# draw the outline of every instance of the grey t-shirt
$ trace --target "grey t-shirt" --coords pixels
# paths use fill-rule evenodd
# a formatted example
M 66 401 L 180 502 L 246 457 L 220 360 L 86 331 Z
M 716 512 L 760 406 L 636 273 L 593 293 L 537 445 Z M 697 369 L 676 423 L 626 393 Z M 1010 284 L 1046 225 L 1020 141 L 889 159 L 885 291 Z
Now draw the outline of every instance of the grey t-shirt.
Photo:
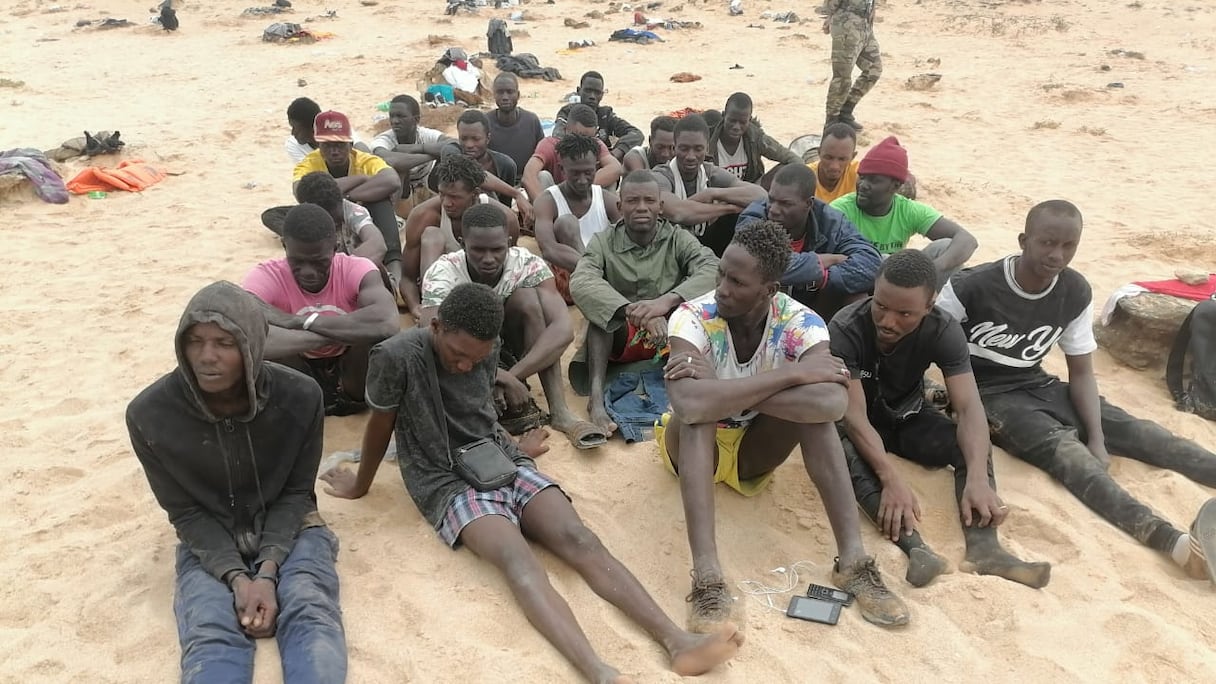
M 518 107 L 519 118 L 513 126 L 505 126 L 500 123 L 495 112 L 488 112 L 490 124 L 490 149 L 508 156 L 515 162 L 517 169 L 521 174 L 537 145 L 545 136 L 541 123 L 536 114 Z
M 367 403 L 376 411 L 396 411 L 396 438 L 399 465 L 407 490 L 421 513 L 434 527 L 438 527 L 453 498 L 470 486 L 451 468 L 448 453 L 478 439 L 493 436 L 518 466 L 535 468 L 535 464 L 498 425 L 492 397 L 497 369 L 498 347 L 468 373 L 450 373 L 443 368 L 436 355 L 429 328 L 414 328 L 399 333 L 373 347 L 369 360 L 366 390 Z M 437 415 L 435 387 L 443 415 Z

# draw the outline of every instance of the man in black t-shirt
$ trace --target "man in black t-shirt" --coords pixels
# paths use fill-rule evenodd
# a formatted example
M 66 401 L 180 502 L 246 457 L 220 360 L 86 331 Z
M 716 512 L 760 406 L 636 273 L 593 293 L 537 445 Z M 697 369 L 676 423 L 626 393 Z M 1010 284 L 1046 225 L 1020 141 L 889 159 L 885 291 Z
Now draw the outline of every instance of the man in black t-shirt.
M 408 491 L 416 506 L 445 542 L 455 549 L 461 543 L 499 569 L 532 623 L 589 682 L 617 681 L 621 674 L 598 657 L 565 601 L 551 585 L 544 567 L 527 542 L 529 538 L 572 566 L 598 594 L 616 606 L 665 646 L 673 671 L 685 676 L 700 675 L 734 656 L 743 638 L 733 624 L 724 625 L 711 634 L 693 634 L 676 626 L 629 571 L 583 523 L 557 484 L 537 470 L 532 457 L 547 451 L 544 431 L 533 431 L 516 444 L 497 423 L 492 395 L 498 373 L 498 341 L 504 317 L 502 298 L 485 284 L 465 283 L 452 288 L 429 326 L 407 330 L 374 347 L 368 364 L 367 401 L 372 410 L 364 432 L 362 457 L 357 474 L 343 469 L 327 471 L 321 478 L 331 486 L 326 492 L 340 498 L 360 498 L 368 491 L 395 429 L 399 466 Z M 496 489 L 480 491 L 458 474 L 452 460 L 459 448 L 481 440 L 491 441 L 515 466 L 514 480 Z
M 1177 528 L 1130 495 L 1108 474 L 1109 450 L 1154 466 L 1176 471 L 1205 486 L 1216 487 L 1216 454 L 1173 434 L 1153 422 L 1136 418 L 1099 397 L 1091 355 L 1097 346 L 1092 333 L 1092 290 L 1083 275 L 1067 267 L 1076 253 L 1082 230 L 1082 216 L 1072 203 L 1054 199 L 1031 208 L 1019 241 L 1022 253 L 959 273 L 945 287 L 937 305 L 962 322 L 978 386 L 988 415 L 993 441 L 1007 452 L 1047 472 L 1095 512 L 1142 543 L 1166 555 L 1195 578 L 1216 581 L 1209 559 L 1216 550 L 1216 498 L 1203 505 L 1188 534 Z M 1041 361 L 1057 342 L 1066 356 L 1069 382 L 1063 382 L 1042 370 Z
M 931 468 L 952 466 L 967 550 L 963 570 L 1003 577 L 1038 589 L 1050 582 L 1050 564 L 1024 562 L 1003 550 L 995 532 L 1009 511 L 997 495 L 991 465 L 987 423 L 971 369 L 967 344 L 959 324 L 934 307 L 938 274 L 932 259 L 919 250 L 906 249 L 893 255 L 883 263 L 876 278 L 873 296 L 842 309 L 829 324 L 831 352 L 843 360 L 850 372 L 849 403 L 843 421 L 845 451 L 858 504 L 886 535 L 910 557 L 906 579 L 914 586 L 924 586 L 946 570 L 946 562 L 927 547 L 916 530 L 921 511 L 915 495 L 899 475 L 887 452 Z M 924 402 L 924 373 L 934 363 L 944 374 L 958 417 L 958 425 Z

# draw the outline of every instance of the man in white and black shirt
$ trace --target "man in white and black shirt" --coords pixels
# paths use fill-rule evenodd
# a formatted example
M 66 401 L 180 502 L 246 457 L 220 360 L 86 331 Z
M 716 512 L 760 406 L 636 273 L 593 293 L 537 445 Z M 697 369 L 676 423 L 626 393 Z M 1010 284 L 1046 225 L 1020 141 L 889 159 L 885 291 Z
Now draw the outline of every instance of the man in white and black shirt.
M 1169 556 L 1195 578 L 1216 579 L 1205 559 L 1216 546 L 1216 499 L 1207 501 L 1188 534 L 1161 518 L 1117 484 L 1106 471 L 1110 460 L 1107 449 L 1154 466 L 1171 469 L 1209 487 L 1216 486 L 1216 454 L 1174 435 L 1153 422 L 1135 418 L 1099 397 L 1091 356 L 1097 346 L 1092 333 L 1092 292 L 1083 275 L 1067 267 L 1076 253 L 1082 230 L 1082 216 L 1071 202 L 1054 200 L 1036 205 L 1028 214 L 1024 232 L 1018 237 L 1022 253 L 964 271 L 950 280 L 936 304 L 961 321 L 968 342 L 974 373 L 983 399 L 994 443 L 1011 454 L 1049 473 L 1094 511 L 1147 546 Z M 1066 356 L 1069 382 L 1063 382 L 1041 369 L 1041 361 L 1057 342 Z

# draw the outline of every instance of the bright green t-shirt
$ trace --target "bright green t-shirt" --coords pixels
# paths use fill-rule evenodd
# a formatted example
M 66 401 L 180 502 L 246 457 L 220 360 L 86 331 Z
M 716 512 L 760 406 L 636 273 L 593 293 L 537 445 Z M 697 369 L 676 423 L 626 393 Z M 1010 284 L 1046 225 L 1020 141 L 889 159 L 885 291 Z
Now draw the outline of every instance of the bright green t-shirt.
M 861 234 L 871 242 L 882 255 L 890 255 L 905 248 L 908 240 L 914 234 L 925 235 L 936 221 L 942 217 L 941 212 L 926 204 L 912 200 L 898 194 L 894 196 L 891 209 L 887 215 L 879 217 L 867 215 L 857 207 L 855 192 L 833 201 L 830 206 L 844 213 L 857 228 Z

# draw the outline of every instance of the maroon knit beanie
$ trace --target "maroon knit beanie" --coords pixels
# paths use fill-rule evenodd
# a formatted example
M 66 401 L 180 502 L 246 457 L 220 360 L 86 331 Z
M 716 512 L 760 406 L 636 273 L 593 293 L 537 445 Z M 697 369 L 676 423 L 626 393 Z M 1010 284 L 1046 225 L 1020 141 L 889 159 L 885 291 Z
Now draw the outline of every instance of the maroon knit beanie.
M 859 165 L 858 175 L 881 175 L 891 177 L 902 183 L 907 181 L 908 175 L 908 159 L 906 149 L 901 146 L 897 138 L 893 136 L 889 136 L 876 145 L 864 156 Z

